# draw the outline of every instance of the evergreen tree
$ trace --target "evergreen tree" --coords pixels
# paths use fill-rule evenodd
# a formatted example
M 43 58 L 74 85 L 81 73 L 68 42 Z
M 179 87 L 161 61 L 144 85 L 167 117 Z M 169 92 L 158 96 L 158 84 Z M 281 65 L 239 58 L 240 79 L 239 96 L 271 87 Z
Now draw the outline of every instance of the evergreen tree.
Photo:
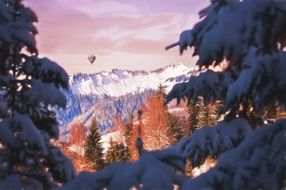
M 165 101 L 166 94 L 166 90 L 164 86 L 160 83 L 157 88 L 156 93 L 155 91 L 155 96 L 163 102 Z
M 197 98 L 189 101 L 189 113 L 190 127 L 190 131 L 193 132 L 198 129 L 202 127 L 207 125 L 209 126 L 213 126 L 218 123 L 217 122 L 219 118 L 220 112 L 222 108 L 222 103 L 221 105 L 220 101 L 216 101 L 212 103 L 211 102 L 206 104 L 202 96 Z
M 110 146 L 107 151 L 105 155 L 105 160 L 106 164 L 110 164 L 114 162 L 118 162 L 121 161 L 126 162 L 130 160 L 130 151 L 128 147 L 123 143 L 119 143 L 113 142 L 111 139 L 110 144 Z
M 216 124 L 218 119 L 218 112 L 217 114 L 219 107 L 218 109 L 216 103 L 210 103 L 208 104 L 204 106 L 203 105 L 201 110 L 199 123 L 201 127 L 206 126 L 204 125 L 208 125 L 212 126 Z
M 103 149 L 100 141 L 101 139 L 101 135 L 96 125 L 96 119 L 94 118 L 91 122 L 89 129 L 90 131 L 86 141 L 85 148 L 85 157 L 89 159 L 93 164 L 93 168 L 97 171 L 102 169 L 104 166 L 103 153 Z
M 37 34 L 37 30 L 33 23 L 38 21 L 36 14 L 29 8 L 23 5 L 21 0 L 0 0 L 0 92 L 0 142 L 1 146 L 0 151 L 0 189 L 50 189 L 55 188 L 73 178 L 75 174 L 74 169 L 69 159 L 67 159 L 57 147 L 51 144 L 52 140 L 57 139 L 59 135 L 58 125 L 54 108 L 59 107 L 65 108 L 66 104 L 66 99 L 61 89 L 68 89 L 68 74 L 57 64 L 47 58 L 38 58 L 38 51 L 36 47 L 35 35 Z
M 189 134 L 194 132 L 196 130 L 200 128 L 199 122 L 200 120 L 199 115 L 201 112 L 201 106 L 197 100 L 190 100 L 188 106 L 189 104 L 189 122 L 190 126 L 188 132 L 187 130 L 187 135 L 189 135 Z
M 205 101 L 203 97 L 198 97 L 197 103 L 198 110 L 197 108 L 198 120 L 198 124 L 199 128 L 200 128 L 206 125 L 213 126 L 216 124 L 218 119 L 219 119 L 219 115 L 222 108 L 222 103 L 221 105 L 220 101 L 208 102 L 209 103 L 205 102 Z
M 178 118 L 177 118 L 171 114 L 169 112 L 168 115 L 168 126 L 171 130 L 170 134 L 173 135 L 172 142 L 170 143 L 174 144 L 178 143 L 184 136 L 184 131 L 182 127 L 179 123 Z
M 217 122 L 217 121 L 221 119 L 222 115 L 223 108 L 223 104 L 222 101 L 218 100 L 216 102 L 215 100 L 213 112 L 214 116 L 214 120 L 216 121 L 215 125 Z

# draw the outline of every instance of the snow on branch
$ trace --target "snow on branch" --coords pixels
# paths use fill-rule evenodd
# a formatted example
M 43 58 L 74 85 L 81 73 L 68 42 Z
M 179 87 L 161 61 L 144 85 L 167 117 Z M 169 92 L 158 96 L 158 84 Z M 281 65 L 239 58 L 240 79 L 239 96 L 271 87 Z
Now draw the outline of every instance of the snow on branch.
M 62 183 L 65 183 L 71 180 L 75 177 L 75 172 L 74 167 L 70 159 L 66 157 L 58 147 L 51 145 L 47 145 L 48 147 L 49 156 L 47 159 L 50 166 L 49 169 L 51 170 L 54 179 Z
M 24 7 L 21 9 L 21 13 L 22 17 L 18 18 L 20 19 L 27 22 L 38 22 L 38 18 L 34 11 L 28 7 Z
M 235 148 L 225 153 L 220 157 L 216 166 L 208 172 L 188 181 L 183 185 L 182 189 L 197 189 L 195 190 L 212 189 L 215 187 L 220 187 L 220 189 L 231 189 L 235 190 L 244 189 L 282 189 L 282 187 L 286 185 L 282 178 L 285 177 L 286 162 L 285 160 L 286 152 L 286 140 L 285 136 L 286 132 L 286 120 L 282 120 L 270 126 L 264 126 L 252 131 L 248 133 L 243 142 Z
M 68 75 L 64 69 L 56 63 L 47 58 L 44 58 L 40 59 L 36 57 L 32 57 L 26 61 L 23 67 L 23 69 L 26 73 L 31 75 L 35 78 L 40 79 L 44 82 L 47 83 L 53 83 L 57 86 L 55 87 L 60 87 L 67 88 L 69 79 Z
M 285 105 L 286 105 L 286 80 L 285 76 L 286 66 L 286 53 L 282 51 L 275 52 L 270 55 L 266 54 L 266 55 L 261 54 L 256 48 L 252 48 L 248 54 L 246 58 L 244 63 L 246 68 L 241 72 L 237 80 L 230 85 L 227 93 L 226 102 L 226 108 L 231 108 L 235 104 L 245 101 L 249 98 L 253 99 L 254 103 L 254 107 L 258 110 L 268 103 L 274 99 Z
M 1 19 L 6 20 L 4 21 L 8 21 L 12 20 L 13 16 L 13 11 L 11 7 L 6 6 L 6 2 L 4 1 L 0 1 L 0 15 Z
M 199 55 L 198 66 L 207 68 L 211 65 L 216 65 L 221 64 L 225 59 L 229 66 L 226 70 L 231 72 L 226 79 L 227 83 L 219 83 L 213 82 L 211 87 L 207 84 L 200 82 L 200 74 L 196 80 L 192 76 L 189 82 L 175 85 L 173 89 L 167 97 L 167 102 L 174 98 L 180 99 L 183 97 L 190 99 L 194 99 L 198 96 L 207 97 L 206 100 L 215 98 L 219 95 L 224 98 L 227 95 L 226 103 L 224 111 L 231 110 L 235 112 L 239 104 L 251 100 L 256 111 L 271 101 L 276 101 L 285 105 L 286 101 L 285 90 L 285 78 L 282 73 L 285 69 L 285 57 L 284 53 L 286 30 L 284 26 L 286 25 L 286 19 L 285 2 L 268 0 L 247 0 L 243 1 L 212 1 L 211 5 L 200 12 L 203 19 L 190 30 L 186 31 L 181 34 L 179 42 L 173 45 L 180 45 L 180 51 L 185 50 L 187 46 L 194 47 L 194 55 Z
M 43 152 L 44 152 L 48 151 L 46 149 L 44 140 L 42 135 L 40 131 L 34 124 L 30 118 L 26 115 L 22 115 L 14 111 L 12 119 L 5 119 L 0 122 L 0 142 L 8 146 L 24 145 L 27 144 L 32 145 L 36 147 Z
M 245 119 L 237 118 L 229 122 L 221 122 L 217 124 L 218 125 L 213 127 L 209 126 L 206 126 L 201 129 L 194 132 L 188 139 L 184 140 L 181 144 L 183 152 L 182 153 L 185 158 L 189 158 L 192 162 L 193 166 L 198 166 L 202 164 L 208 156 L 212 156 L 216 157 L 222 153 L 233 148 L 239 144 L 243 140 L 245 136 L 251 129 L 249 123 Z
M 35 28 L 32 24 L 33 23 L 26 23 L 22 21 L 17 21 L 19 22 L 14 23 L 13 28 L 11 27 L 12 31 L 11 29 L 12 33 L 11 34 L 14 39 L 24 42 L 27 46 L 31 47 L 35 46 L 36 42 L 34 35 L 34 34 L 38 33 L 37 32 Z
M 55 189 L 75 176 L 74 168 L 68 158 L 65 157 L 57 147 L 51 145 L 51 138 L 57 138 L 59 133 L 55 114 L 51 109 L 52 106 L 59 106 L 64 108 L 66 105 L 66 98 L 60 88 L 68 88 L 68 75 L 60 66 L 46 58 L 42 59 L 37 58 L 38 52 L 35 37 L 38 31 L 33 24 L 38 20 L 36 14 L 30 9 L 24 6 L 21 0 L 0 0 L 0 69 L 0 166 L 0 189 Z
M 64 94 L 53 84 L 46 84 L 42 82 L 39 80 L 34 80 L 33 78 L 32 83 L 32 87 L 25 92 L 25 96 L 27 97 L 29 104 L 36 105 L 37 105 L 41 102 L 42 102 L 46 105 L 50 105 L 54 106 L 55 105 L 65 108 L 66 104 L 66 98 Z
M 172 190 L 174 184 L 181 186 L 187 177 L 180 175 L 176 174 L 175 170 L 169 165 L 165 161 L 171 162 L 172 159 L 174 159 L 174 164 L 177 159 L 177 165 L 179 160 L 183 161 L 180 155 L 179 147 L 174 147 L 162 151 L 144 152 L 139 160 L 135 162 L 126 163 L 120 162 L 109 165 L 102 170 L 96 173 L 82 173 L 75 179 L 65 185 L 62 189 L 100 189 L 105 187 L 108 189 L 129 189 L 133 187 L 144 189 L 161 189 Z
M 17 189 L 30 188 L 31 186 L 30 187 L 28 186 L 32 184 L 26 184 L 21 181 L 21 177 L 19 175 L 15 174 L 14 175 L 10 175 L 6 177 L 5 177 L 3 181 L 1 181 L 0 185 L 0 189 Z M 42 188 L 42 186 L 38 186 L 39 187 L 37 188 Z M 34 186 L 34 187 L 38 187 L 36 186 Z
M 191 30 L 185 30 L 187 31 L 183 31 L 180 35 L 180 38 L 178 42 L 172 44 L 166 47 L 165 49 L 168 50 L 174 47 L 179 46 L 180 52 L 181 55 L 185 49 L 186 51 L 188 46 L 190 46 L 191 47 L 193 39 L 192 40 L 192 35 Z
M 9 146 L 13 144 L 14 140 L 14 137 L 12 132 L 10 128 L 10 125 L 11 121 L 9 120 L 4 120 L 0 122 L 0 143 L 4 144 Z
M 168 102 L 175 98 L 179 100 L 185 97 L 188 99 L 197 99 L 198 96 L 202 96 L 206 102 L 211 102 L 216 100 L 220 100 L 224 98 L 228 87 L 233 80 L 232 81 L 231 74 L 228 72 L 217 72 L 210 70 L 205 71 L 207 72 L 203 72 L 196 76 L 191 76 L 188 82 L 179 84 L 176 84 L 167 96 L 166 98 L 166 102 Z
M 0 1 L 0 16 L 2 23 L 1 21 L 0 32 L 0 40 L 6 43 L 6 45 L 12 45 L 13 41 L 17 41 L 21 43 L 26 46 L 28 51 L 32 53 L 37 53 L 35 35 L 37 34 L 37 30 L 33 24 L 33 23 L 38 21 L 36 14 L 30 9 L 23 6 L 19 8 L 17 8 L 12 4 L 15 4 L 15 2 Z M 17 17 L 15 16 L 15 12 L 17 12 Z
M 60 85 L 65 88 L 69 87 L 68 86 L 68 82 L 69 78 L 67 73 L 66 72 L 61 66 L 47 58 L 41 58 L 43 59 L 39 59 L 40 68 L 39 71 L 42 75 L 48 75 L 52 73 L 55 75 L 50 77 L 53 78 L 56 85 Z
M 20 129 L 19 133 L 17 133 L 16 139 L 20 141 L 20 143 L 24 143 L 23 144 L 27 143 L 34 146 L 39 148 L 43 153 L 47 151 L 46 148 L 45 144 L 44 139 L 40 131 L 34 124 L 30 117 L 26 115 L 22 115 L 16 112 L 14 112 L 13 115 L 11 122 L 12 130 L 17 130 L 18 127 Z
M 283 27 L 286 23 L 286 11 L 281 11 L 281 7 L 285 7 L 285 2 L 266 0 L 248 0 L 244 1 L 213 1 L 211 5 L 205 9 L 201 11 L 200 15 L 203 19 L 194 26 L 192 30 L 188 30 L 181 33 L 179 41 L 167 47 L 166 49 L 174 47 L 178 45 L 181 54 L 189 46 L 194 48 L 194 55 L 199 55 L 199 59 L 197 63 L 200 67 L 212 65 L 213 63 L 220 64 L 224 58 L 232 64 L 241 64 L 241 60 L 248 51 L 251 46 L 255 46 L 266 51 L 277 48 L 278 42 L 282 42 L 285 36 L 286 31 Z M 269 10 L 273 10 L 273 14 L 269 14 Z

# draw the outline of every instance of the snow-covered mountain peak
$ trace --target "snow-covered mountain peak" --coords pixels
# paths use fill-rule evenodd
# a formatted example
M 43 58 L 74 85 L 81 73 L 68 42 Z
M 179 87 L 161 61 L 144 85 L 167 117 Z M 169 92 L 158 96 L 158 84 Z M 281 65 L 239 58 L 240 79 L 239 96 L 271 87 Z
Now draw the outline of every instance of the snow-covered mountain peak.
M 150 72 L 154 72 L 158 74 L 166 74 L 179 75 L 187 71 L 189 72 L 190 70 L 191 69 L 187 66 L 181 63 L 178 63 L 180 64 L 166 66 L 166 67 L 155 70 L 156 71 L 152 71 Z
M 172 81 L 167 80 L 171 78 L 176 78 L 188 75 L 192 69 L 182 64 L 176 64 L 178 65 L 173 65 L 160 69 L 153 71 L 148 72 L 144 71 L 130 71 L 126 70 L 114 69 L 109 72 L 104 71 L 99 73 L 91 74 L 81 74 L 83 73 L 76 74 L 70 77 L 70 81 L 72 90 L 75 93 L 84 95 L 89 96 L 89 95 L 106 96 L 118 97 L 129 93 L 136 92 L 141 92 L 147 89 L 156 89 L 159 84 L 166 85 L 169 92 Z

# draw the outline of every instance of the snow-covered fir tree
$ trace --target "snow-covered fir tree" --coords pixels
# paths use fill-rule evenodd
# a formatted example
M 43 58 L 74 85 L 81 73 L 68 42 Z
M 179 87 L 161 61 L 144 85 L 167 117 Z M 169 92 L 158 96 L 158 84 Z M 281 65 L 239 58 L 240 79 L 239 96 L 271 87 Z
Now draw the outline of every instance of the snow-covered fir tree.
M 68 86 L 68 75 L 61 67 L 54 62 L 46 58 L 41 59 L 37 57 L 38 53 L 36 46 L 35 37 L 37 30 L 33 24 L 37 19 L 36 14 L 29 8 L 23 5 L 20 0 L 0 0 L 0 108 L 0 189 L 50 189 L 55 188 L 71 179 L 75 176 L 74 169 L 69 159 L 64 156 L 58 148 L 51 144 L 51 139 L 57 139 L 59 134 L 56 117 L 52 107 L 60 107 L 64 108 L 66 104 L 66 99 L 60 89 L 66 89 Z
M 286 54 L 285 50 L 286 40 L 286 1 L 270 0 L 212 0 L 209 6 L 200 12 L 200 21 L 190 30 L 182 32 L 179 41 L 167 47 L 167 49 L 178 46 L 181 54 L 189 47 L 194 48 L 194 55 L 199 55 L 197 64 L 204 72 L 197 76 L 192 76 L 188 82 L 176 85 L 166 98 L 167 102 L 175 98 L 179 99 L 185 97 L 192 100 L 200 96 L 204 98 L 205 103 L 221 100 L 224 104 L 224 120 L 213 126 L 206 126 L 199 129 L 186 139 L 175 145 L 163 150 L 147 152 L 143 150 L 139 160 L 131 163 L 117 163 L 109 166 L 103 171 L 96 174 L 88 173 L 83 173 L 77 178 L 66 185 L 63 189 L 93 189 L 106 187 L 108 189 L 129 189 L 133 187 L 140 189 L 174 189 L 174 184 L 183 189 L 203 190 L 208 189 L 218 190 L 241 189 L 283 189 L 286 185 L 285 173 L 286 169 L 286 119 L 279 120 L 271 124 L 266 124 L 261 112 L 271 102 L 278 104 L 281 109 L 285 108 L 286 100 Z M 191 160 L 192 166 L 200 166 L 209 156 L 218 158 L 216 165 L 207 172 L 195 178 L 187 177 L 177 171 L 183 171 L 187 159 Z M 217 66 L 227 64 L 222 71 L 215 71 L 208 69 L 212 66 Z
M 278 121 L 270 126 L 263 126 L 265 119 L 261 114 L 261 110 L 266 109 L 269 103 L 278 103 L 281 108 L 285 107 L 285 97 L 286 77 L 283 73 L 286 69 L 285 65 L 286 57 L 285 50 L 286 30 L 284 26 L 286 22 L 286 1 L 256 0 L 230 1 L 217 0 L 212 2 L 210 6 L 200 12 L 201 21 L 192 29 L 183 32 L 178 42 L 168 47 L 179 46 L 181 53 L 189 47 L 194 47 L 194 55 L 198 55 L 198 66 L 206 71 L 198 76 L 190 78 L 189 82 L 176 85 L 166 99 L 186 97 L 192 100 L 200 96 L 204 97 L 206 103 L 220 100 L 224 101 L 225 120 L 218 124 L 215 128 L 205 127 L 195 133 L 186 141 L 184 153 L 191 158 L 194 165 L 200 165 L 205 158 L 210 155 L 220 156 L 217 165 L 207 173 L 185 183 L 182 188 L 189 189 L 273 189 L 281 189 L 285 184 L 285 143 L 285 120 Z M 227 65 L 223 71 L 217 72 L 208 70 L 209 66 L 223 65 L 226 61 Z M 224 129 L 227 124 L 229 129 Z

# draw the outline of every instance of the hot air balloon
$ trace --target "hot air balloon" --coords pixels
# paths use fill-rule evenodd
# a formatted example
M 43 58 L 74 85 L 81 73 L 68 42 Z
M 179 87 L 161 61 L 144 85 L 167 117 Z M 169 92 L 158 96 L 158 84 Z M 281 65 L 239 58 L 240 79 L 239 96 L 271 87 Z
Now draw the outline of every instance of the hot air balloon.
M 91 55 L 87 57 L 89 58 L 88 59 L 91 64 L 94 64 L 92 63 L 96 60 L 96 56 L 95 55 Z

